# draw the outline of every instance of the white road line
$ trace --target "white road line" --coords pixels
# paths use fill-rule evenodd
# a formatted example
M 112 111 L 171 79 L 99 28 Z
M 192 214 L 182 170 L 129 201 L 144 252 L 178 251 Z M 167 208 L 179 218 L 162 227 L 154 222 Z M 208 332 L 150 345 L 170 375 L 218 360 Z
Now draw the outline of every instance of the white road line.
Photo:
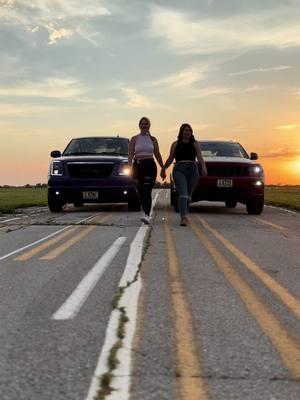
M 88 273 L 82 280 L 73 292 L 61 307 L 53 314 L 52 319 L 57 320 L 64 320 L 74 318 L 80 310 L 82 306 L 98 282 L 102 275 L 110 264 L 126 240 L 126 237 L 119 237 L 101 257 L 93 267 Z
M 126 324 L 126 334 L 123 342 L 123 346 L 119 351 L 117 356 L 119 361 L 118 367 L 114 372 L 113 386 L 116 390 L 107 398 L 111 400 L 126 400 L 129 398 L 130 382 L 130 376 L 132 345 L 136 326 L 138 303 L 139 296 L 142 285 L 140 274 L 138 274 L 137 280 L 128 287 L 123 294 L 119 303 L 119 307 L 124 307 L 126 310 L 126 314 L 129 320 Z M 108 370 L 107 361 L 110 350 L 117 341 L 117 331 L 120 314 L 118 310 L 113 310 L 110 317 L 105 336 L 104 344 L 100 353 L 98 361 L 87 396 L 85 400 L 94 400 L 99 389 L 99 377 Z M 125 268 L 119 284 L 121 286 L 132 280 L 138 270 L 139 265 L 142 259 L 143 244 L 146 234 L 149 229 L 149 225 L 142 225 L 139 229 L 134 239 L 131 244 Z M 159 195 L 158 192 L 153 201 L 153 206 L 150 216 L 151 216 Z
M 299 212 L 293 211 L 290 210 L 285 208 L 274 206 L 269 205 L 265 205 L 265 207 L 267 207 L 281 210 L 292 214 L 296 214 L 299 215 Z
M 0 220 L 0 223 L 8 222 L 11 221 L 21 219 L 21 217 L 17 217 L 13 218 L 4 220 Z
M 47 236 L 42 238 L 23 247 L 9 253 L 1 257 L 0 256 L 0 261 L 7 258 L 24 250 L 31 247 L 48 239 L 51 237 L 56 235 L 72 227 L 74 225 L 70 225 L 57 231 Z M 98 213 L 91 216 L 81 220 L 74 224 L 76 225 L 88 220 L 96 216 Z

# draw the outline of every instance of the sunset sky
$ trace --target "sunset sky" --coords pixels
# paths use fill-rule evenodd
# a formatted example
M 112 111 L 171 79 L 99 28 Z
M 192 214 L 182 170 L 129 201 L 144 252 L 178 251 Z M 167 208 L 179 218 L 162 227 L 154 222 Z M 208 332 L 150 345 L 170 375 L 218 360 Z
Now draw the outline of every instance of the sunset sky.
M 169 0 L 0 0 L 0 135 L 1 139 L 0 184 L 22 185 L 46 182 L 51 149 L 63 150 L 72 137 L 95 135 L 117 135 L 129 137 L 136 133 L 139 117 L 146 115 L 152 120 L 151 133 L 159 139 L 163 159 L 167 157 L 171 142 L 175 140 L 180 123 L 187 122 L 192 125 L 196 137 L 200 139 L 231 139 L 241 142 L 248 152 L 257 152 L 266 172 L 266 184 L 300 184 L 300 0 Z

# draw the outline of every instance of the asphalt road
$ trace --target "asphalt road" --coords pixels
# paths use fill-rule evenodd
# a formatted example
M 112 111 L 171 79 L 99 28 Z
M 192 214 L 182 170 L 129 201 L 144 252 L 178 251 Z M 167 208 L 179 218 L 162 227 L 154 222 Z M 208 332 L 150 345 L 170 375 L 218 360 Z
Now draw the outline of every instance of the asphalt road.
M 0 215 L 0 400 L 92 400 L 101 386 L 99 377 L 113 366 L 111 386 L 114 390 L 104 398 L 122 400 L 178 400 L 300 400 L 300 214 L 269 207 L 259 216 L 249 216 L 242 205 L 230 210 L 217 203 L 192 204 L 188 227 L 179 227 L 179 216 L 169 207 L 169 191 L 154 191 L 156 203 L 153 211 L 151 227 L 142 226 L 137 212 L 128 213 L 125 205 L 99 205 L 76 208 L 69 207 L 62 213 L 51 214 L 45 207 L 26 209 L 14 216 Z M 119 363 L 106 363 L 111 349 L 116 343 L 122 347 L 115 353 Z

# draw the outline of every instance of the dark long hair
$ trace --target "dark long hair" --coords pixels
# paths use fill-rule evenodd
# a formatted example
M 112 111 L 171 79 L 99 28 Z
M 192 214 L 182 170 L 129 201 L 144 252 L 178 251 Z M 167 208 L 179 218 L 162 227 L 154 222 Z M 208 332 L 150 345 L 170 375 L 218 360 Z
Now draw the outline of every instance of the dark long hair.
M 178 138 L 178 142 L 181 142 L 183 139 L 183 131 L 187 126 L 190 129 L 192 134 L 191 135 L 190 139 L 190 143 L 194 143 L 196 141 L 194 136 L 193 134 L 193 130 L 190 124 L 186 123 L 183 123 L 180 127 L 179 132 L 177 138 Z

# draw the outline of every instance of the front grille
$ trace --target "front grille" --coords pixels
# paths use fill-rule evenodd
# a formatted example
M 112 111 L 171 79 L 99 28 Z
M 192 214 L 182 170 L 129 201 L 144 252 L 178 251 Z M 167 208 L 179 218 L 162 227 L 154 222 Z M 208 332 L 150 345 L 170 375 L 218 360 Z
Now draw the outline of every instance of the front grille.
M 88 179 L 101 178 L 105 178 L 110 176 L 114 165 L 113 163 L 67 163 L 69 175 L 73 178 Z
M 221 165 L 217 164 L 213 165 L 209 165 L 208 162 L 206 165 L 208 173 L 208 176 L 219 177 L 242 177 L 249 176 L 248 167 L 244 166 L 234 165 Z

